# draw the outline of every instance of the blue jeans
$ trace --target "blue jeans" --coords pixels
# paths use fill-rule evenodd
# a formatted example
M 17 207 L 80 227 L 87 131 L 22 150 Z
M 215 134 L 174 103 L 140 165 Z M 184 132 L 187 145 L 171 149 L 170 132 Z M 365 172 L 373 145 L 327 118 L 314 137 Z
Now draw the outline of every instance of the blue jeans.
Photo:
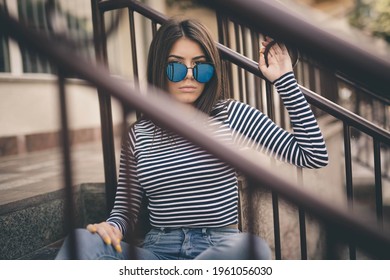
M 160 260 L 213 259 L 231 259 L 244 260 L 253 258 L 256 259 L 271 259 L 271 252 L 269 247 L 265 241 L 256 236 L 245 233 L 241 233 L 238 229 L 228 228 L 180 228 L 178 229 L 153 229 L 146 234 L 143 243 L 140 247 L 131 248 L 129 244 L 121 241 L 122 253 L 116 252 L 113 246 L 105 244 L 98 234 L 93 234 L 85 229 L 76 229 L 75 234 L 77 241 L 77 255 L 79 259 L 102 259 L 106 260 L 111 259 L 130 259 L 132 250 L 135 250 L 136 258 L 143 260 Z M 69 238 L 67 238 L 55 259 L 69 259 Z

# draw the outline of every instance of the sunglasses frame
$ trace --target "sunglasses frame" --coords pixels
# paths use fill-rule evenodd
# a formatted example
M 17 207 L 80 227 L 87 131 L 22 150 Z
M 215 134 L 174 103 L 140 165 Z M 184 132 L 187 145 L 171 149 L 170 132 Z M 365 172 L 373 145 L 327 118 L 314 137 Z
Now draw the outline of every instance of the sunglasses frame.
M 188 70 L 191 69 L 192 69 L 192 74 L 195 80 L 200 83 L 206 83 L 210 81 L 214 75 L 215 71 L 215 69 L 214 65 L 210 62 L 198 62 L 192 67 L 188 67 L 183 63 L 176 61 L 170 61 L 172 62 L 168 62 L 166 68 L 166 73 L 168 80 L 170 80 L 172 82 L 178 82 L 183 81 L 188 74 Z M 201 64 L 206 64 L 211 66 L 213 70 L 213 71 L 212 75 L 208 81 L 203 82 L 198 80 L 198 78 L 199 72 L 198 75 L 194 75 L 194 68 L 198 67 L 198 65 L 203 65 Z M 168 73 L 168 68 L 169 68 L 171 64 L 178 64 L 183 65 L 186 69 L 187 70 L 185 73 L 185 74 L 182 79 L 176 81 L 176 80 L 171 79 L 169 74 Z

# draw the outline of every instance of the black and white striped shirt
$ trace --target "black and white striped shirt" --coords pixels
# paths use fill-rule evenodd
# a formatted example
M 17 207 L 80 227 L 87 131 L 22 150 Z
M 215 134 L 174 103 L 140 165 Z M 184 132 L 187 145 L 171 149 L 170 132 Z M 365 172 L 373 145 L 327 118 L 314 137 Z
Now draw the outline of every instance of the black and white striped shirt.
M 193 227 L 221 227 L 238 223 L 238 197 L 237 174 L 230 166 L 180 136 L 165 132 L 149 120 L 144 119 L 138 122 L 130 128 L 127 139 L 123 144 L 120 161 L 119 179 L 114 207 L 107 221 L 120 229 L 124 235 L 129 228 L 133 229 L 137 218 L 142 199 L 146 195 L 149 202 L 150 222 L 153 227 L 164 228 Z M 274 84 L 290 115 L 293 133 L 289 133 L 279 127 L 260 111 L 239 101 L 225 100 L 217 103 L 210 118 L 210 123 L 217 127 L 216 137 L 221 141 L 228 141 L 271 154 L 276 158 L 298 166 L 310 168 L 318 168 L 328 165 L 328 156 L 322 134 L 312 113 L 291 72 L 280 77 Z

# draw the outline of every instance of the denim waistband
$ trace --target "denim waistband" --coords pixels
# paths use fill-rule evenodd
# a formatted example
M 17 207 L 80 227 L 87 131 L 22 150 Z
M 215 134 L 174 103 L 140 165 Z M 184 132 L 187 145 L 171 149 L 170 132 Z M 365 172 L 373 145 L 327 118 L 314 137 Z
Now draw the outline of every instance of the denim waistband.
M 179 230 L 194 231 L 198 231 L 204 233 L 211 230 L 216 230 L 233 229 L 237 229 L 238 231 L 238 225 L 236 224 L 231 224 L 233 225 L 229 225 L 222 227 L 152 227 L 152 229 L 164 232 L 165 233 L 167 233 Z

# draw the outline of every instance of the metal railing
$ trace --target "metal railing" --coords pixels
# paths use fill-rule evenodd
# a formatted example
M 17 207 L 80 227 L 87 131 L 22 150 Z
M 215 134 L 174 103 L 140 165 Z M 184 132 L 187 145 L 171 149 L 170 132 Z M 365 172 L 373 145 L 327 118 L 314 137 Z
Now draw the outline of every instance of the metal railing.
M 129 87 L 110 77 L 109 73 L 103 68 L 93 66 L 75 53 L 73 59 L 68 59 L 69 50 L 41 34 L 32 31 L 10 18 L 3 11 L 0 15 L 0 29 L 6 34 L 25 46 L 46 57 L 59 68 L 59 86 L 64 145 L 64 170 L 66 186 L 68 191 L 68 203 L 71 204 L 72 176 L 70 165 L 69 144 L 66 140 L 68 131 L 65 96 L 65 79 L 62 73 L 72 73 L 86 80 L 98 88 L 101 107 L 102 130 L 107 194 L 109 208 L 112 204 L 116 183 L 115 158 L 113 139 L 110 98 L 114 97 L 122 103 L 125 113 L 133 109 L 141 111 L 178 134 L 182 135 L 244 173 L 248 177 L 250 182 L 260 182 L 270 188 L 274 193 L 299 206 L 301 210 L 300 215 L 306 211 L 323 222 L 328 230 L 328 240 L 331 244 L 334 239 L 352 243 L 370 253 L 374 258 L 390 258 L 390 243 L 389 234 L 374 222 L 368 222 L 350 212 L 325 202 L 280 177 L 246 155 L 238 152 L 230 147 L 218 143 L 205 131 L 190 123 L 186 122 L 187 109 L 177 104 L 175 110 L 171 110 L 171 100 L 167 100 L 163 94 L 155 94 L 157 89 L 148 89 L 148 95 L 142 95 L 137 87 Z M 376 161 L 380 160 L 380 152 L 377 148 L 380 143 L 389 145 L 390 137 L 389 133 L 352 113 L 305 88 L 300 87 L 310 103 L 343 121 L 344 127 L 346 152 L 348 149 L 349 127 L 353 126 L 370 135 L 375 139 L 376 147 Z M 95 26 L 104 26 L 103 14 L 111 9 L 128 8 L 131 23 L 134 11 L 151 19 L 151 25 L 152 33 L 156 31 L 158 25 L 166 20 L 165 16 L 155 12 L 137 1 L 127 0 L 105 1 L 98 3 L 94 0 L 94 14 Z M 219 49 L 224 59 L 241 67 L 253 74 L 261 76 L 255 62 L 219 44 Z M 97 28 L 95 32 L 97 56 L 99 61 L 107 61 L 103 28 Z M 72 220 L 73 214 L 69 212 L 68 226 L 73 229 Z M 335 257 L 330 246 L 328 258 Z M 380 185 L 380 172 L 376 172 L 376 179 Z M 133 73 L 137 76 L 136 63 Z M 67 209 L 71 212 L 72 206 L 68 205 Z M 347 172 L 347 181 L 351 174 Z M 136 54 L 132 57 L 137 59 Z
M 297 31 L 296 25 L 298 20 L 288 13 L 280 10 L 272 4 L 249 1 L 244 1 L 242 5 L 255 9 L 260 10 L 259 6 L 265 4 L 261 7 L 262 12 L 273 18 L 273 22 L 268 22 L 267 26 L 272 26 L 276 22 L 285 27 L 284 34 L 293 28 L 296 33 L 301 32 L 300 37 L 305 37 L 307 41 L 301 42 L 306 48 L 299 49 L 300 61 L 295 70 L 302 91 L 313 106 L 313 110 L 318 117 L 328 114 L 342 122 L 343 126 L 345 173 L 345 182 L 347 198 L 351 208 L 355 201 L 354 195 L 353 172 L 352 163 L 357 164 L 370 169 L 374 178 L 372 185 L 375 200 L 374 204 L 379 225 L 383 223 L 383 213 L 382 180 L 388 180 L 390 156 L 388 156 L 390 151 L 388 127 L 388 120 L 390 99 L 382 89 L 389 83 L 385 80 L 381 80 L 381 89 L 375 84 L 368 80 L 365 87 L 351 79 L 344 73 L 340 72 L 337 64 L 330 67 L 325 63 L 320 64 L 322 54 L 327 56 L 332 55 L 331 49 L 325 54 L 312 48 L 316 42 L 317 38 L 312 38 L 314 34 L 322 34 L 319 28 L 311 27 Z M 238 53 L 255 61 L 258 59 L 259 45 L 263 35 L 259 31 L 265 32 L 269 36 L 287 41 L 292 47 L 293 52 L 299 43 L 290 36 L 290 41 L 273 30 L 265 28 L 258 20 L 248 22 L 246 18 L 247 14 L 242 11 L 241 1 L 230 1 L 227 7 L 218 10 L 218 31 L 220 43 L 227 46 L 226 53 L 232 48 Z M 266 112 L 274 121 L 279 120 L 279 125 L 285 128 L 288 126 L 283 108 L 278 106 L 270 86 L 257 78 L 260 74 L 255 63 L 243 59 L 237 55 L 234 63 L 240 67 L 234 74 L 230 69 L 230 80 L 236 80 L 240 94 L 239 98 L 243 101 L 249 102 Z M 367 102 L 357 102 L 356 108 L 362 108 L 362 103 L 369 111 L 373 111 L 371 104 L 376 104 L 375 108 L 384 114 L 360 115 L 358 110 L 346 110 L 334 102 L 339 102 L 339 88 L 347 86 L 354 92 L 364 93 L 359 97 Z M 274 228 L 275 238 L 276 255 L 280 257 L 280 238 L 278 222 L 279 218 L 275 212 L 274 216 L 275 224 Z M 305 227 L 305 214 L 300 210 L 299 217 L 302 228 L 301 233 L 301 242 L 306 244 Z M 374 64 L 378 59 L 375 54 L 365 53 L 364 60 L 369 64 Z M 328 35 L 329 40 L 338 46 L 348 45 L 342 39 Z M 337 52 L 336 56 L 346 56 L 350 49 L 341 48 Z M 350 258 L 356 259 L 356 251 L 351 245 L 350 250 Z M 266 95 L 266 101 L 261 104 L 261 98 L 254 96 L 253 91 L 259 96 Z M 273 194 L 274 209 L 278 207 L 277 196 Z M 307 257 L 305 244 L 301 253 L 303 259 Z M 225 60 L 232 61 L 229 55 L 224 55 Z M 298 179 L 302 176 L 302 171 L 298 169 Z M 256 75 L 251 78 L 248 71 Z M 342 70 L 348 69 L 344 64 Z M 390 65 L 386 63 L 388 71 Z M 361 72 L 368 75 L 365 70 Z M 310 90 L 315 90 L 317 94 Z M 268 5 L 269 9 L 265 11 Z
M 228 38 L 233 33 L 229 29 L 227 18 L 219 14 L 218 19 L 219 42 L 218 47 L 228 69 L 229 81 L 237 81 L 239 94 L 236 98 L 253 105 L 266 112 L 271 118 L 280 120 L 282 128 L 289 124 L 285 121 L 284 110 L 279 108 L 275 108 L 275 98 L 270 84 L 260 78 L 262 76 L 255 61 L 258 53 L 259 39 L 262 36 L 259 31 L 242 24 L 235 18 L 233 24 L 235 38 Z M 381 174 L 381 168 L 378 164 L 381 160 L 381 150 L 377 147 L 383 144 L 386 148 L 389 144 L 389 133 L 385 130 L 337 105 L 327 99 L 316 94 L 307 88 L 300 86 L 309 102 L 319 110 L 331 115 L 342 122 L 344 127 L 344 140 L 346 175 L 345 174 L 346 193 L 352 206 L 353 198 L 351 140 L 350 129 L 352 127 L 368 135 L 374 139 L 375 174 L 376 212 L 379 223 L 383 223 L 383 212 Z M 157 25 L 162 23 L 168 18 L 152 10 L 137 1 L 124 1 L 104 1 L 99 4 L 101 18 L 104 13 L 112 10 L 124 8 L 128 9 L 130 27 L 133 31 L 131 35 L 131 46 L 133 60 L 137 61 L 136 45 L 134 31 L 134 12 L 150 20 L 150 28 L 154 34 Z M 280 234 L 278 212 L 278 200 L 277 195 L 274 191 L 273 196 L 275 249 L 276 258 L 281 258 Z M 301 240 L 302 247 L 301 257 L 307 259 L 305 229 L 305 213 L 300 210 Z M 350 258 L 356 258 L 355 250 L 351 245 L 350 252 Z M 240 70 L 233 74 L 230 65 L 236 65 Z M 133 66 L 134 76 L 138 76 L 137 62 Z M 227 92 L 233 92 L 232 85 L 225 84 Z M 266 95 L 266 102 L 262 102 L 257 96 Z M 110 185 L 115 185 L 116 176 L 113 176 Z M 312 56 L 321 56 L 323 53 L 311 53 Z M 236 48 L 235 52 L 231 49 L 233 40 Z M 277 34 L 267 33 L 277 38 Z M 367 62 L 372 63 L 368 55 Z M 302 176 L 298 169 L 298 177 Z M 248 33 L 251 37 L 248 43 Z M 276 113 L 282 115 L 276 117 Z M 257 93 L 255 97 L 252 92 Z

